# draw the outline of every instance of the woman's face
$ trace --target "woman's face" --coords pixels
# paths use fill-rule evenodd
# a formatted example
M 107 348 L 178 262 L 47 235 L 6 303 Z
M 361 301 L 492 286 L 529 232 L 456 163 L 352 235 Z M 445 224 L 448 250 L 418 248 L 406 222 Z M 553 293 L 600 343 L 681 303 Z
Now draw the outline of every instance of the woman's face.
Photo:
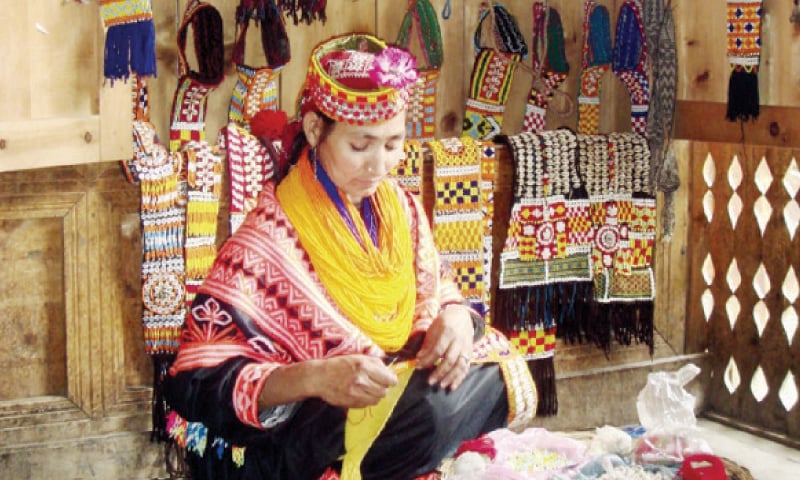
M 305 130 L 311 146 L 316 146 L 318 159 L 334 183 L 347 197 L 354 204 L 359 206 L 362 199 L 371 195 L 375 192 L 379 184 L 402 159 L 404 155 L 404 144 L 406 129 L 405 111 L 382 123 L 359 126 L 336 122 L 325 130 L 324 121 L 315 113 L 306 114 L 314 116 L 309 120 L 311 131 Z

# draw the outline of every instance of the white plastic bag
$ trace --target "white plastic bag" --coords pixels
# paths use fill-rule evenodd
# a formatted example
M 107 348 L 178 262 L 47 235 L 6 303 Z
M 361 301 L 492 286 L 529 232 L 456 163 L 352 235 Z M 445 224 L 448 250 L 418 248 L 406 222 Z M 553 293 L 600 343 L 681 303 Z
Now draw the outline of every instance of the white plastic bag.
M 645 428 L 646 434 L 637 441 L 634 457 L 638 463 L 669 464 L 680 463 L 686 455 L 694 453 L 712 453 L 709 444 L 697 435 L 696 420 L 694 410 L 695 398 L 683 387 L 700 373 L 700 368 L 690 363 L 675 372 L 655 372 L 649 374 L 646 386 L 640 391 L 637 401 L 637 409 L 641 425 Z
M 661 371 L 648 374 L 647 383 L 638 395 L 637 408 L 640 423 L 649 434 L 677 434 L 696 429 L 696 419 L 694 411 L 695 397 L 685 390 L 684 386 L 699 374 L 700 368 L 690 362 L 676 372 L 665 372 Z

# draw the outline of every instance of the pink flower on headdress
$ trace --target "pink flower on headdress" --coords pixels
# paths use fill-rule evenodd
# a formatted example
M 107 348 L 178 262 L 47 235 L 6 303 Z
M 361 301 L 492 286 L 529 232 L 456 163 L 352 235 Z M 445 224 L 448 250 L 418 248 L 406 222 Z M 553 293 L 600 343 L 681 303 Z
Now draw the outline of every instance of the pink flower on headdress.
M 372 68 L 369 73 L 372 80 L 381 86 L 386 86 L 398 89 L 405 89 L 417 81 L 418 75 L 416 64 L 416 60 L 411 54 L 404 50 L 399 48 L 390 46 L 384 49 L 380 54 L 375 57 Z

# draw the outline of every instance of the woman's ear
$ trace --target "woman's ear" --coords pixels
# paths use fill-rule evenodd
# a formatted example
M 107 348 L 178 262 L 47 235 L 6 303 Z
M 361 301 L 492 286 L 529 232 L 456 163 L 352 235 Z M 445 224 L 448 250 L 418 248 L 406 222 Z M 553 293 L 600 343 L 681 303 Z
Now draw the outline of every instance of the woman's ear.
M 312 111 L 305 113 L 302 119 L 302 124 L 304 133 L 309 144 L 312 148 L 316 147 L 320 139 L 324 127 L 322 119 L 318 113 Z

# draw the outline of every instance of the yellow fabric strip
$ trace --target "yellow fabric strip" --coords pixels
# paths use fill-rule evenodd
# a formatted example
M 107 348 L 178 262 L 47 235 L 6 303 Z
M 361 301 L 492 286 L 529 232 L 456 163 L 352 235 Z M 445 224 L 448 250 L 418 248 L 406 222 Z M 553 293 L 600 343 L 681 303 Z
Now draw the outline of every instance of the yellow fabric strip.
M 384 398 L 374 406 L 363 408 L 352 408 L 348 410 L 347 421 L 345 429 L 345 454 L 343 458 L 342 472 L 340 476 L 341 480 L 362 480 L 360 466 L 366 454 L 384 427 L 406 387 L 415 369 L 415 361 L 398 363 L 392 366 L 398 377 L 398 383 L 389 390 Z

